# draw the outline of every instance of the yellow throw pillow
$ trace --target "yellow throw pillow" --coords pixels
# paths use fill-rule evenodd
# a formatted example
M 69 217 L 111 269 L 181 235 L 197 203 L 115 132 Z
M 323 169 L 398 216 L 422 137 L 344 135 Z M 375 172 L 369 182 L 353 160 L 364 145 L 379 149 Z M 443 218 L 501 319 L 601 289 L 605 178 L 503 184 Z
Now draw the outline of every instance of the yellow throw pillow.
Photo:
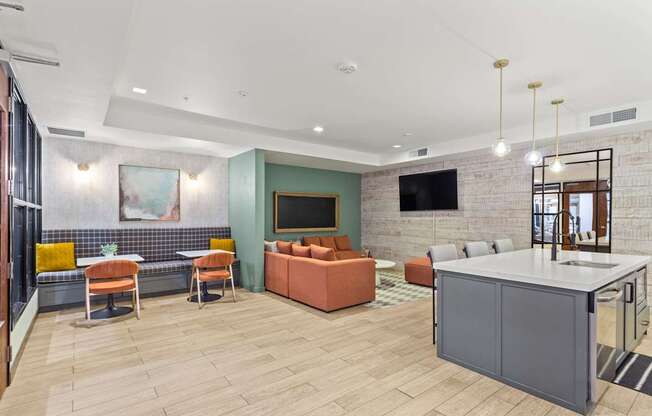
M 74 270 L 76 266 L 74 251 L 74 242 L 64 243 L 36 244 L 36 273 L 53 271 Z
M 235 252 L 235 241 L 232 239 L 210 239 L 210 249 L 213 250 L 219 249 L 231 252 Z

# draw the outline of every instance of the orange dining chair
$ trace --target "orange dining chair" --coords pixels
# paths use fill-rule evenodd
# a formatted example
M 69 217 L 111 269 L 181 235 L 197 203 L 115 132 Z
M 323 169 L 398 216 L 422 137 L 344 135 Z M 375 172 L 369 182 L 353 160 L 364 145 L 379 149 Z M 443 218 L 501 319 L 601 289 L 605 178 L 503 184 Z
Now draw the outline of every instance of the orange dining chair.
M 132 305 L 135 309 L 137 318 L 140 319 L 140 307 L 138 277 L 139 267 L 137 263 L 129 260 L 107 260 L 91 265 L 85 269 L 86 293 L 86 313 L 87 319 L 91 320 L 90 301 L 90 297 L 96 295 L 108 295 L 107 305 L 108 317 L 118 315 L 111 315 L 110 311 L 116 309 L 113 300 L 114 293 L 132 292 Z
M 232 265 L 234 261 L 234 254 L 227 252 L 218 252 L 201 257 L 193 260 L 193 270 L 190 289 L 190 296 L 192 296 L 194 280 L 197 280 L 197 296 L 199 307 L 202 307 L 201 291 L 200 284 L 212 281 L 223 280 L 222 297 L 225 293 L 226 280 L 231 280 L 231 284 L 234 304 L 236 301 L 236 297 L 234 285 Z

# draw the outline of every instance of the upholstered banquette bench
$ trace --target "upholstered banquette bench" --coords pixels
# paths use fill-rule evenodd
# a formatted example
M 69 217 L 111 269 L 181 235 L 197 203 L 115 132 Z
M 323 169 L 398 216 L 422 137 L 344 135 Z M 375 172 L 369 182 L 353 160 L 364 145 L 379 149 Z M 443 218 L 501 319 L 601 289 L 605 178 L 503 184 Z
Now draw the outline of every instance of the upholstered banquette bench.
M 231 238 L 231 227 L 203 227 L 199 228 L 149 228 L 127 229 L 88 229 L 44 230 L 42 234 L 42 243 L 74 242 L 76 258 L 100 256 L 100 246 L 109 243 L 118 243 L 118 254 L 137 254 L 145 259 L 139 264 L 139 284 L 141 296 L 150 296 L 181 292 L 189 289 L 189 273 L 192 267 L 192 260 L 179 256 L 176 251 L 202 250 L 209 249 L 211 238 Z M 47 272 L 37 274 L 39 305 L 39 310 L 43 311 L 59 309 L 70 306 L 84 304 L 84 267 L 72 270 Z M 239 266 L 237 261 L 234 265 L 235 284 L 239 283 Z

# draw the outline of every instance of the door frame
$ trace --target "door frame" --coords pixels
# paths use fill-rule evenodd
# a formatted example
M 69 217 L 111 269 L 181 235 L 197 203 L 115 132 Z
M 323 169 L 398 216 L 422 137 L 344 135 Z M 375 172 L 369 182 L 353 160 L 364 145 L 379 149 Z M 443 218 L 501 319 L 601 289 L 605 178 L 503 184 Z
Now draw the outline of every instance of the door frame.
M 8 238 L 9 230 L 9 165 L 8 152 L 9 148 L 10 80 L 8 69 L 0 64 L 0 323 L 0 397 L 10 382 L 10 366 L 11 358 L 9 310 L 10 303 L 9 290 L 9 242 Z

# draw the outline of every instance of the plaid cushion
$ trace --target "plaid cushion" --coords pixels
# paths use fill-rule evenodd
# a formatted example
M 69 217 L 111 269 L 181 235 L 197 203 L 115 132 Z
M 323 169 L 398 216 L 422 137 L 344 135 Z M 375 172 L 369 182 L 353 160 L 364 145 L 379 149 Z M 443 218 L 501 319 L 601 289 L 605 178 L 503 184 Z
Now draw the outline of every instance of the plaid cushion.
M 119 247 L 118 254 L 138 254 L 148 262 L 153 262 L 173 260 L 178 260 L 177 251 L 198 250 L 209 249 L 209 242 L 211 238 L 231 238 L 231 232 L 230 227 L 199 227 L 195 228 L 148 228 L 126 229 L 86 229 L 46 230 L 42 231 L 42 243 L 67 242 L 71 241 L 75 243 L 75 258 L 100 256 L 100 245 L 115 242 Z
M 139 276 L 145 276 L 154 274 L 179 272 L 186 271 L 190 271 L 192 266 L 192 262 L 191 258 L 186 260 L 178 260 L 155 262 L 139 263 Z M 44 272 L 37 275 L 38 282 L 41 283 L 67 282 L 84 280 L 84 268 L 79 268 L 75 270 L 51 272 Z
M 43 272 L 38 274 L 37 277 L 38 283 L 43 283 L 66 282 L 77 281 L 84 280 L 84 268 L 79 268 L 74 270 L 65 271 Z
M 186 260 L 177 260 L 157 262 L 139 263 L 139 275 L 144 275 L 162 273 L 170 273 L 184 271 L 190 271 L 192 267 L 192 259 Z

